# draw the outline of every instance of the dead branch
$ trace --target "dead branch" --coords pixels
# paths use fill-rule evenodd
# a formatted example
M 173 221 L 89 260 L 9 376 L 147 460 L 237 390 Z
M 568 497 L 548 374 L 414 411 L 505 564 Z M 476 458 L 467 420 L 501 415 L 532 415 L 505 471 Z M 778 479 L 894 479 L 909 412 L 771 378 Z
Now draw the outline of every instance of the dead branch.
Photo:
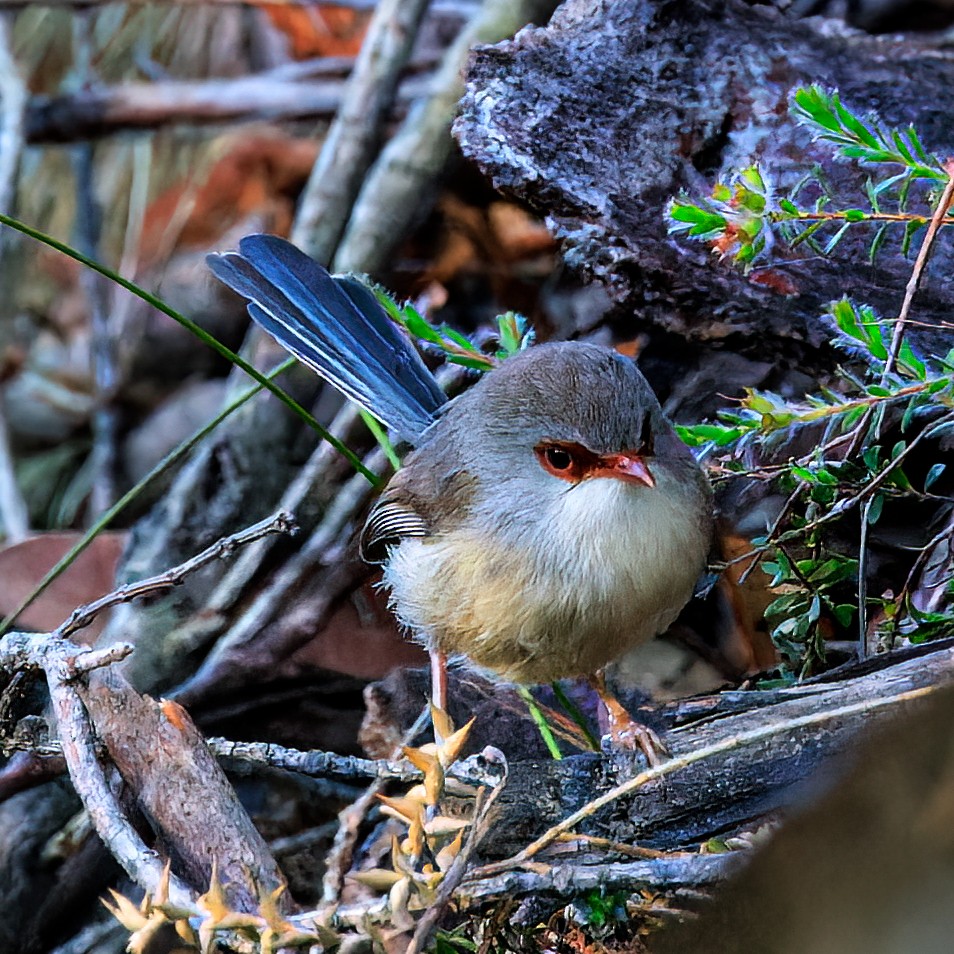
M 191 559 L 156 576 L 128 584 L 97 600 L 76 609 L 71 615 L 52 635 L 59 637 L 66 637 L 90 624 L 95 617 L 108 608 L 146 596 L 157 594 L 180 584 L 187 576 L 216 559 L 228 558 L 238 547 L 272 534 L 283 534 L 294 535 L 298 529 L 293 517 L 289 512 L 282 510 L 252 526 L 235 534 L 222 538 Z
M 28 143 L 65 142 L 102 136 L 124 129 L 150 129 L 173 123 L 245 122 L 253 120 L 330 119 L 338 108 L 344 87 L 344 80 L 290 81 L 267 75 L 225 80 L 187 81 L 168 80 L 160 83 L 126 83 L 80 90 L 75 93 L 53 97 L 34 97 L 28 104 L 25 121 L 25 136 Z M 420 93 L 427 79 L 413 76 L 401 83 L 396 95 L 397 102 L 406 103 Z
M 631 862 L 604 862 L 592 864 L 541 866 L 540 870 L 514 872 L 490 878 L 468 877 L 454 897 L 461 909 L 477 908 L 496 900 L 544 895 L 556 902 L 568 900 L 592 889 L 662 892 L 669 896 L 683 891 L 707 888 L 723 881 L 726 876 L 740 867 L 745 856 L 744 851 L 718 855 L 694 854 Z

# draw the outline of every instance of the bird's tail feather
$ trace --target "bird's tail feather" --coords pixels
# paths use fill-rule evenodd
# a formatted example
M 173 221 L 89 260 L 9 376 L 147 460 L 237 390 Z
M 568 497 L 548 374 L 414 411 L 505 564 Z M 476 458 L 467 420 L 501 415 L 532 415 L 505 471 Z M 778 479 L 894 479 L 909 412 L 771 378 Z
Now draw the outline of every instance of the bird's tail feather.
M 335 277 L 289 242 L 275 236 L 259 234 L 241 239 L 238 252 L 209 255 L 207 261 L 215 276 L 248 300 L 248 313 L 267 332 L 295 356 L 349 398 L 412 442 L 432 421 L 446 397 L 408 338 L 394 325 L 369 288 L 354 278 Z

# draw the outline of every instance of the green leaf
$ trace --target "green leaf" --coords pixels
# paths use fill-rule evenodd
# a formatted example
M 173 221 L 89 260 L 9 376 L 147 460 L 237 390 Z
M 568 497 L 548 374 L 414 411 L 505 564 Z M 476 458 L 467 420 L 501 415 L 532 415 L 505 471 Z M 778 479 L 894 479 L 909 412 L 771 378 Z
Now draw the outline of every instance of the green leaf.
M 925 493 L 936 482 L 943 473 L 946 468 L 946 464 L 942 463 L 935 463 L 929 470 L 925 478 L 924 485 Z
M 881 515 L 885 498 L 883 494 L 879 493 L 872 498 L 871 505 L 867 513 L 867 523 L 872 526 L 876 524 Z
M 832 612 L 839 625 L 846 628 L 850 626 L 854 619 L 857 607 L 853 604 L 839 604 L 832 607 Z
M 925 363 L 915 354 L 908 340 L 906 339 L 902 341 L 898 356 L 899 365 L 909 372 L 918 380 L 925 380 L 927 376 L 927 371 Z
M 907 256 L 910 250 L 911 244 L 914 237 L 917 233 L 926 223 L 922 220 L 912 220 L 906 223 L 901 244 L 901 251 L 904 256 Z

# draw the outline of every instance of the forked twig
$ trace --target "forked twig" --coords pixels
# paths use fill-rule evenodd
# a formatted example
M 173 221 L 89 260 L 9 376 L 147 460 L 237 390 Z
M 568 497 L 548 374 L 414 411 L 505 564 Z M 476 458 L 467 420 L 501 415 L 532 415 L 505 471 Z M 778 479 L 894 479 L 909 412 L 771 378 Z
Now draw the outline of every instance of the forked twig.
M 279 512 L 237 533 L 221 538 L 205 550 L 181 564 L 155 576 L 125 585 L 99 599 L 74 610 L 68 619 L 53 631 L 52 636 L 64 638 L 87 626 L 103 611 L 117 605 L 145 596 L 164 591 L 182 583 L 187 576 L 214 560 L 230 556 L 238 547 L 274 533 L 297 534 L 298 527 L 292 515 L 286 511 Z

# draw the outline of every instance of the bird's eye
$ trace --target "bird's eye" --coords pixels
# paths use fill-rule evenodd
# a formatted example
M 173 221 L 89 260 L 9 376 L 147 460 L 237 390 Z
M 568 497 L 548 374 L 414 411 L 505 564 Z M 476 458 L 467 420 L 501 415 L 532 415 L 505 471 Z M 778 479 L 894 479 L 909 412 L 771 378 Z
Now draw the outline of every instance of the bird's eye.
M 570 469 L 573 464 L 573 459 L 570 453 L 564 448 L 555 446 L 547 446 L 544 451 L 545 460 L 554 471 L 565 471 Z

